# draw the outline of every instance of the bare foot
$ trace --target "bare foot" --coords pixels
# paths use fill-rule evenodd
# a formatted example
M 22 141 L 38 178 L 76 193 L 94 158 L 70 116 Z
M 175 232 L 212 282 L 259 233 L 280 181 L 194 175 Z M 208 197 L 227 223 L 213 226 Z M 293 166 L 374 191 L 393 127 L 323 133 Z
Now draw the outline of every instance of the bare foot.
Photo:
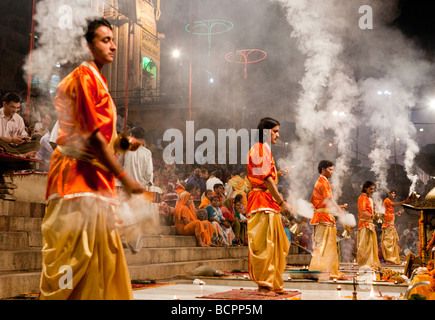
M 266 296 L 273 297 L 277 296 L 278 294 L 271 290 L 267 287 L 259 286 L 258 289 L 258 294 Z
M 200 247 L 208 247 L 208 245 L 203 242 L 200 238 L 197 238 L 197 246 Z

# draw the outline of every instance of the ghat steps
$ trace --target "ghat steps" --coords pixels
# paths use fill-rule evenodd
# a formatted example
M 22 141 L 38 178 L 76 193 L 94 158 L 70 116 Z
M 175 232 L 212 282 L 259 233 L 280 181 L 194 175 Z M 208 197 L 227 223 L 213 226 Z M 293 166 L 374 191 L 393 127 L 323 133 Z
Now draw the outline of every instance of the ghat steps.
M 12 201 L 0 200 L 0 299 L 13 297 L 23 293 L 38 292 L 42 260 L 41 250 L 42 242 L 41 225 L 45 210 L 45 205 L 41 203 L 22 201 Z M 203 248 L 197 247 L 194 236 L 180 236 L 174 235 L 174 228 L 169 226 L 162 226 L 157 234 L 144 236 L 142 240 L 142 249 L 137 253 L 133 253 L 129 248 L 124 249 L 132 280 L 150 280 L 167 279 L 177 276 L 185 275 L 190 271 L 201 265 L 208 265 L 220 270 L 247 270 L 248 264 L 248 247 Z M 310 255 L 298 253 L 296 248 L 292 247 L 286 262 L 293 264 L 306 264 Z

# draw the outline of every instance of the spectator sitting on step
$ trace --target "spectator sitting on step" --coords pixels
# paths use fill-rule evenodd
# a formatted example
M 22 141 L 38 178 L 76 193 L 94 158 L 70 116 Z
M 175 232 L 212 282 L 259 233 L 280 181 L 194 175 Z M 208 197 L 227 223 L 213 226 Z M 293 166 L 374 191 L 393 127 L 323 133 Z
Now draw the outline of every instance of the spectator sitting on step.
M 10 92 L 4 97 L 0 111 L 0 149 L 8 153 L 28 157 L 35 157 L 40 146 L 39 141 L 32 141 L 30 137 L 28 136 L 23 118 L 17 113 L 20 108 L 20 98 L 16 93 Z
M 213 227 L 211 223 L 207 220 L 203 221 L 197 219 L 192 199 L 190 193 L 186 192 L 181 195 L 181 196 L 176 205 L 174 213 L 174 218 L 176 233 L 179 235 L 191 236 L 191 235 L 195 236 L 197 241 L 197 245 L 201 247 L 208 247 L 212 245 L 211 241 L 213 234 Z

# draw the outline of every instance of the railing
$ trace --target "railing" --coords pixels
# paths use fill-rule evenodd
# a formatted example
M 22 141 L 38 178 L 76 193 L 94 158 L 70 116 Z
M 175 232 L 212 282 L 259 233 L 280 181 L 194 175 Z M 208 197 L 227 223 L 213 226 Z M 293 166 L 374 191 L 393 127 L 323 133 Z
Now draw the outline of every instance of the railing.
M 128 99 L 129 105 L 137 105 L 143 106 L 171 104 L 175 104 L 187 102 L 187 97 L 185 94 L 174 92 L 167 94 L 165 92 L 161 92 L 159 88 L 153 89 L 141 89 L 136 89 L 128 90 Z M 115 103 L 119 107 L 125 106 L 126 91 L 124 90 L 122 91 L 111 91 L 111 94 Z

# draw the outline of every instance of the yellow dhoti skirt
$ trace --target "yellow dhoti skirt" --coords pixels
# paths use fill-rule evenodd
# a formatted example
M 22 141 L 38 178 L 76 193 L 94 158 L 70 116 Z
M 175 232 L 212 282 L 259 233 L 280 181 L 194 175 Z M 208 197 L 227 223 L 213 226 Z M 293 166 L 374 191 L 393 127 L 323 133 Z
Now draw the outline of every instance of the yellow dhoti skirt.
M 368 228 L 362 228 L 358 230 L 357 237 L 357 249 L 358 247 L 357 256 L 357 261 L 359 266 L 362 266 L 366 265 L 371 267 L 376 268 L 380 267 L 380 263 L 378 255 L 378 245 L 377 241 L 376 232 Z
M 382 230 L 381 241 L 381 246 L 383 257 L 386 261 L 397 264 L 400 264 L 399 249 L 398 244 L 399 238 L 397 232 L 395 228 L 383 228 Z
M 266 287 L 276 292 L 283 292 L 284 288 L 284 281 L 282 275 L 286 266 L 286 257 L 288 254 L 290 243 L 283 228 L 280 215 L 278 214 L 266 211 L 261 211 L 251 214 L 248 220 L 249 268 L 249 272 L 250 278 L 260 286 Z
M 339 275 L 339 261 L 336 238 L 337 234 L 336 226 L 330 225 L 320 224 L 315 226 L 313 237 L 313 255 L 310 263 L 309 270 L 312 271 L 318 271 L 329 272 L 333 276 Z
M 80 197 L 72 199 L 56 199 L 49 202 L 42 225 L 43 242 L 42 255 L 43 262 L 40 286 L 40 299 L 51 299 L 62 300 L 66 299 L 81 300 L 116 300 L 133 299 L 130 277 L 122 245 L 119 234 L 114 224 L 114 205 L 100 199 L 91 197 Z

